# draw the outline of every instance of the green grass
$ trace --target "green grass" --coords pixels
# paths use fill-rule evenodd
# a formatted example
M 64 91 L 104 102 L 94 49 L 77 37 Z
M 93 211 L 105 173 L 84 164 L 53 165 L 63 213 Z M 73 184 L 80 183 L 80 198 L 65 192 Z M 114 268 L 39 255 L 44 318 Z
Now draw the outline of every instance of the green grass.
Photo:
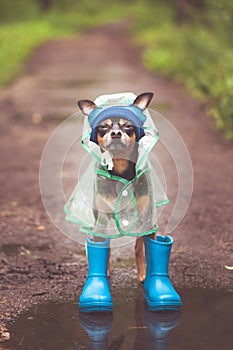
M 67 36 L 76 35 L 85 28 L 104 23 L 117 21 L 122 18 L 127 11 L 127 6 L 124 12 L 119 6 L 106 7 L 103 11 L 92 11 L 86 6 L 79 10 L 62 13 L 60 10 L 53 10 L 49 13 L 44 15 L 39 14 L 37 17 L 30 20 L 6 23 L 0 26 L 0 86 L 5 86 L 12 82 L 15 78 L 21 74 L 23 62 L 30 56 L 34 48 L 40 44 L 54 38 L 66 37 Z
M 28 57 L 31 53 L 33 49 L 41 43 L 54 37 L 58 35 L 72 34 L 69 30 L 66 31 L 55 28 L 45 19 L 39 19 L 37 20 L 16 23 L 6 24 L 0 27 L 0 85 L 5 85 L 9 83 L 20 73 L 22 68 L 22 64 Z
M 159 72 L 176 80 L 183 83 L 192 94 L 206 101 L 209 106 L 208 112 L 215 118 L 216 124 L 219 129 L 223 130 L 227 139 L 233 139 L 233 111 L 232 107 L 233 93 L 233 49 L 228 36 L 228 32 L 223 33 L 223 27 L 220 32 L 216 32 L 214 27 L 204 25 L 199 22 L 188 22 L 182 25 L 178 25 L 174 20 L 174 14 L 171 7 L 162 6 L 157 8 L 157 16 L 158 20 L 155 21 L 151 12 L 145 13 L 143 18 L 139 16 L 134 30 L 138 43 L 143 44 L 144 48 L 143 59 L 146 67 L 151 70 Z
M 21 72 L 22 64 L 27 58 L 30 54 L 33 49 L 41 43 L 53 37 L 57 34 L 53 27 L 45 20 L 37 20 L 31 22 L 29 21 L 21 23 L 13 23 L 10 25 L 5 25 L 0 27 L 0 73 L 0 85 L 5 85 L 9 83 Z

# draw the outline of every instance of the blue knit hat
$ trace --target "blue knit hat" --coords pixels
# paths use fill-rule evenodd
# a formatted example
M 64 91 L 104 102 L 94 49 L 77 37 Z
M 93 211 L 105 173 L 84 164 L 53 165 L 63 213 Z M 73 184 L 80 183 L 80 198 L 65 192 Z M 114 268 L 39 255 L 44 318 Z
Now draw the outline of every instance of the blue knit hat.
M 138 107 L 134 105 L 128 106 L 113 106 L 104 108 L 98 107 L 92 111 L 89 115 L 88 120 L 90 125 L 92 129 L 91 133 L 90 140 L 97 143 L 97 137 L 98 127 L 102 121 L 112 117 L 116 117 L 123 118 L 133 123 L 135 127 L 136 135 L 136 141 L 138 142 L 145 134 L 143 127 L 146 117 L 142 110 Z

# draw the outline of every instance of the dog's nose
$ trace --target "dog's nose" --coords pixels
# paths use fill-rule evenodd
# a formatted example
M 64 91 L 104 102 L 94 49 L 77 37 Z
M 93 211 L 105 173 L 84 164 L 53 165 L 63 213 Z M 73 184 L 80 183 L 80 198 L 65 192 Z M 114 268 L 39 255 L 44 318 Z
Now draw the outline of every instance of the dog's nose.
M 113 139 L 117 138 L 121 138 L 122 134 L 122 132 L 120 131 L 113 131 L 111 132 L 111 136 Z

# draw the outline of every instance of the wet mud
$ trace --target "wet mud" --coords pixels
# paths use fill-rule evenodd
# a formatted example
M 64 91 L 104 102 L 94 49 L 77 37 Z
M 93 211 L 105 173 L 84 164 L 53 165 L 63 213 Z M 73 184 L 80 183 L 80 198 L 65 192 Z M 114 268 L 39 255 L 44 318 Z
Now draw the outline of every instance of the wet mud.
M 87 314 L 79 313 L 76 301 L 59 303 L 52 302 L 37 306 L 20 315 L 10 327 L 11 340 L 3 344 L 8 349 L 20 349 L 24 350 L 37 349 L 43 350 L 94 349 L 104 350 L 111 349 L 131 350 L 154 349 L 160 350 L 177 349 L 217 350 L 221 349 L 228 350 L 232 349 L 233 336 L 232 329 L 232 313 L 233 299 L 231 293 L 217 292 L 198 289 L 188 289 L 179 291 L 183 300 L 183 306 L 181 312 L 149 312 L 144 302 L 142 293 L 128 301 L 122 300 L 126 292 L 123 291 L 114 296 L 114 314 Z

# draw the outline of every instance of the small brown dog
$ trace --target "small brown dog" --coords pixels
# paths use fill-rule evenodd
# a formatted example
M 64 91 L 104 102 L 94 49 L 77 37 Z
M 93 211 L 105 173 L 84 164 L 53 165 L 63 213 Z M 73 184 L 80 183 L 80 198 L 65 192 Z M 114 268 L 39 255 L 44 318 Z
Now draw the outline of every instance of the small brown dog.
M 138 140 L 144 135 L 144 131 L 132 122 L 134 121 L 115 115 L 109 117 L 98 124 L 92 132 L 92 138 L 99 146 L 102 153 L 107 152 L 111 153 L 113 165 L 108 171 L 111 175 L 123 178 L 128 181 L 134 180 L 136 173 L 136 165 L 138 158 Z M 102 221 L 109 221 L 111 217 L 111 213 L 109 213 L 109 202 L 114 203 L 117 197 L 116 186 L 111 183 L 111 181 L 107 181 L 103 187 L 103 182 L 99 183 L 97 178 L 95 193 L 95 205 L 99 210 L 97 215 L 103 215 Z M 137 210 L 139 214 L 143 210 L 152 211 L 150 204 L 150 197 L 148 193 L 148 188 L 146 176 L 141 176 L 139 180 L 135 181 L 134 186 L 134 193 L 136 200 Z M 144 248 L 143 237 L 136 238 L 135 253 L 139 281 L 143 282 L 146 275 L 144 253 Z M 153 96 L 153 93 L 142 93 L 134 101 L 133 106 L 139 108 L 142 112 L 147 108 Z M 85 115 L 89 115 L 93 111 L 98 108 L 94 102 L 87 100 L 83 100 L 78 102 L 79 107 Z M 151 228 L 156 224 L 151 221 Z M 149 237 L 154 237 L 154 233 Z

